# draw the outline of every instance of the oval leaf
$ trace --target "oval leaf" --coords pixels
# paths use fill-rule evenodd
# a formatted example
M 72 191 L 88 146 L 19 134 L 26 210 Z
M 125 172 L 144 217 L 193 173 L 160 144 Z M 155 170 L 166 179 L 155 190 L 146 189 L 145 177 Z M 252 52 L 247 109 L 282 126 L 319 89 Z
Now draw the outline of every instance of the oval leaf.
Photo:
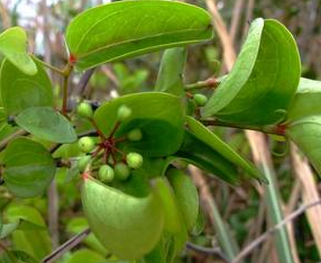
M 186 48 L 178 47 L 179 48 L 174 48 L 166 50 L 163 55 L 161 62 L 159 71 L 156 85 L 155 90 L 158 91 L 170 93 L 181 97 L 184 93 L 183 74 L 187 56 Z
M 262 125 L 273 124 L 284 119 L 287 110 L 297 88 L 299 81 L 301 69 L 300 66 L 300 58 L 296 44 L 290 32 L 281 24 L 275 20 L 270 19 L 266 20 L 260 19 L 256 19 L 252 24 L 250 28 L 249 34 L 244 44 L 240 54 L 232 70 L 228 76 L 217 89 L 203 110 L 203 115 L 207 117 L 211 116 L 215 116 L 222 121 L 255 125 Z
M 317 116 L 309 116 L 298 120 L 290 124 L 287 128 L 286 134 L 290 137 L 293 141 L 303 152 L 309 159 L 321 177 L 321 136 L 320 138 L 321 130 L 321 116 L 319 115 Z
M 49 152 L 41 144 L 26 138 L 19 138 L 11 141 L 5 150 L 3 161 L 4 166 L 4 179 L 6 184 L 10 191 L 18 197 L 27 198 L 39 195 L 43 193 L 53 179 L 56 169 L 55 163 Z
M 31 58 L 27 53 L 27 36 L 25 31 L 20 27 L 14 27 L 8 29 L 0 34 L 0 52 L 12 63 L 24 73 L 28 75 L 33 75 L 37 73 L 37 68 L 34 62 Z
M 18 125 L 22 128 L 29 132 L 33 135 L 38 137 L 42 139 L 58 143 L 71 143 L 77 141 L 77 135 L 70 122 L 62 115 L 60 113 L 49 107 L 33 107 L 27 109 L 23 111 L 17 116 L 15 120 Z
M 164 216 L 160 202 L 156 195 L 152 193 L 146 197 L 142 198 L 138 198 L 125 194 L 120 191 L 103 184 L 90 177 L 85 176 L 82 191 L 82 200 L 84 211 L 89 223 L 90 228 L 99 240 L 113 253 L 118 257 L 122 259 L 138 259 L 152 250 L 159 240 L 163 229 Z
M 200 42 L 211 38 L 212 34 L 211 19 L 209 14 L 204 10 L 195 6 L 175 1 L 144 0 L 140 1 L 122 1 L 104 5 L 93 8 L 86 11 L 74 18 L 67 28 L 66 37 L 72 60 L 76 60 L 76 65 L 81 71 L 111 61 L 123 59 L 166 48 Z
M 13 115 L 17 114 L 23 110 L 31 107 L 44 106 L 53 106 L 53 90 L 51 82 L 47 74 L 39 62 L 35 62 L 38 72 L 34 75 L 28 75 L 18 70 L 16 66 L 12 64 L 9 60 L 5 60 L 2 64 L 1 70 L 0 74 L 1 74 L 0 84 L 1 92 L 1 96 L 4 108 L 7 115 Z
M 289 109 L 286 122 L 293 121 L 308 116 L 321 114 L 321 81 L 312 80 L 304 78 L 300 78 L 300 82 L 293 101 Z
M 164 156 L 172 154 L 178 150 L 183 138 L 184 132 L 184 108 L 182 100 L 176 96 L 166 93 L 150 92 L 138 93 L 121 97 L 106 103 L 99 108 L 95 113 L 94 118 L 98 126 L 106 136 L 109 136 L 117 120 L 117 111 L 121 105 L 125 105 L 132 110 L 132 115 L 127 121 L 122 123 L 115 137 L 120 137 L 124 136 L 133 129 L 137 128 L 141 129 L 143 135 L 141 141 L 135 142 L 131 142 L 125 141 L 124 146 L 126 151 L 135 151 L 140 152 L 144 155 L 153 157 Z

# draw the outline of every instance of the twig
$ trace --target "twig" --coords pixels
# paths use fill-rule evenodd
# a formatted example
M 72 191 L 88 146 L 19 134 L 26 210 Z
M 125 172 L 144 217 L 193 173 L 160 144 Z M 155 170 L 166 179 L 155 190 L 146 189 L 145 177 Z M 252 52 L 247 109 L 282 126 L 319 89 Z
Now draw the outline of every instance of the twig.
M 54 248 L 58 247 L 59 243 L 59 197 L 57 189 L 56 181 L 54 180 L 53 180 L 50 185 L 47 191 L 48 199 L 48 224 L 53 248 Z
M 203 81 L 199 81 L 195 83 L 189 84 L 185 86 L 185 90 L 201 89 L 204 88 L 211 88 L 215 89 L 220 83 L 220 81 L 214 77 L 212 77 L 208 79 Z
M 186 244 L 186 248 L 190 250 L 191 250 L 204 254 L 211 255 L 215 255 L 217 256 L 225 262 L 227 263 L 231 263 L 230 262 L 227 258 L 222 252 L 222 250 L 218 247 L 211 248 L 209 247 L 205 247 L 194 244 L 190 242 L 187 242 Z
M 236 38 L 240 22 L 242 13 L 244 9 L 243 8 L 244 4 L 244 0 L 236 0 L 234 5 L 233 12 L 230 29 L 230 34 L 232 43 L 234 43 Z
M 268 230 L 263 234 L 252 242 L 247 246 L 233 259 L 231 263 L 236 263 L 243 259 L 246 256 L 254 249 L 268 238 L 275 232 L 283 227 L 289 222 L 296 218 L 302 214 L 307 210 L 318 205 L 321 205 L 321 199 L 307 205 L 303 205 L 291 214 L 283 219 L 282 221 Z
M 83 98 L 87 98 L 88 100 L 88 97 L 86 93 L 86 88 L 91 77 L 95 71 L 96 68 L 92 68 L 92 69 L 87 70 L 82 76 L 78 85 L 79 87 L 79 93 Z
M 77 235 L 70 239 L 55 250 L 49 255 L 45 257 L 42 261 L 42 263 L 50 263 L 56 260 L 62 256 L 63 254 L 77 246 L 80 243 L 89 235 L 91 229 L 87 228 Z

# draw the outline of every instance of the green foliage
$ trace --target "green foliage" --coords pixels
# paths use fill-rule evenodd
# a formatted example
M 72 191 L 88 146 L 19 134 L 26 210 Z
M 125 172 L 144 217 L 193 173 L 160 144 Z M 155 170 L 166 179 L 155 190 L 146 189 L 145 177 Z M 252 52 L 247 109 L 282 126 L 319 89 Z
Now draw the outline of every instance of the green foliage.
M 92 230 L 100 241 L 112 252 L 117 256 L 123 259 L 136 259 L 140 258 L 152 250 L 158 241 L 161 235 L 164 217 L 160 202 L 154 193 L 152 193 L 144 198 L 138 198 L 124 194 L 123 192 L 102 184 L 92 178 L 89 177 L 84 179 L 84 183 L 82 191 L 82 198 L 84 211 Z
M 293 98 L 299 82 L 301 68 L 300 65 L 300 58 L 296 44 L 290 32 L 281 24 L 275 20 L 270 19 L 264 20 L 260 18 L 254 21 L 251 25 L 248 36 L 244 44 L 237 60 L 231 72 L 218 88 L 205 107 L 203 113 L 204 117 L 216 116 L 223 121 L 237 123 L 243 123 L 251 125 L 264 125 L 273 124 L 282 121 L 285 117 L 286 113 Z
M 122 124 L 116 133 L 116 137 L 120 137 L 125 135 L 134 128 L 142 130 L 143 136 L 142 140 L 138 142 L 127 142 L 124 146 L 127 152 L 131 151 L 154 157 L 169 155 L 177 151 L 183 139 L 184 109 L 182 101 L 176 96 L 164 93 L 154 92 L 147 92 L 145 93 L 138 93 L 124 96 L 105 103 L 95 111 L 94 119 L 98 126 L 106 136 L 109 136 L 117 120 L 117 113 L 120 106 L 125 105 L 132 110 L 132 114 L 129 119 Z
M 35 61 L 35 65 L 37 69 L 37 74 L 29 75 L 21 71 L 14 65 L 8 60 L 4 60 L 1 67 L 1 77 L 0 81 L 1 93 L 1 97 L 4 108 L 7 115 L 15 115 L 19 113 L 25 109 L 32 107 L 46 107 L 44 106 L 53 107 L 53 88 L 50 80 L 47 74 L 39 62 Z
M 16 122 L 19 126 L 33 135 L 42 139 L 58 143 L 71 143 L 77 141 L 77 136 L 70 122 L 62 115 L 60 113 L 49 107 L 31 107 L 21 112 L 15 119 Z
M 33 75 L 37 73 L 37 68 L 34 62 L 27 53 L 27 36 L 25 30 L 20 27 L 14 27 L 8 29 L 0 34 L 0 52 L 13 64 L 17 67 L 24 73 L 28 75 Z
M 165 92 L 173 94 L 179 96 L 184 96 L 184 86 L 183 79 L 184 69 L 187 57 L 187 52 L 186 48 L 178 47 L 179 48 L 174 48 L 166 50 L 163 55 L 159 71 L 155 88 L 156 91 Z
M 5 167 L 3 173 L 6 184 L 9 190 L 18 197 L 24 197 L 22 198 L 32 197 L 43 193 L 53 179 L 56 170 L 56 166 L 54 161 L 47 149 L 40 144 L 27 138 L 18 138 L 13 141 L 7 146 L 3 160 Z
M 168 1 L 144 0 L 142 1 L 129 1 L 112 3 L 87 10 L 72 20 L 67 29 L 66 36 L 66 40 L 71 54 L 76 61 L 76 65 L 81 71 L 104 63 L 127 58 L 167 48 L 205 41 L 212 37 L 211 17 L 205 11 L 200 8 L 183 3 L 174 1 Z

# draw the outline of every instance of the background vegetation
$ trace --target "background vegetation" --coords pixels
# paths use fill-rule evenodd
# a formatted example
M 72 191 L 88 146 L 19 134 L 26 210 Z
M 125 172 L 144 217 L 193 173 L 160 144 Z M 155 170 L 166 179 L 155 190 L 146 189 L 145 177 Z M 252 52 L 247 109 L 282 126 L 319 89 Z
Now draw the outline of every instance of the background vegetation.
M 273 216 L 274 211 L 269 209 L 270 202 L 274 197 L 281 205 L 284 217 L 291 215 L 301 206 L 303 213 L 286 222 L 290 243 L 288 248 L 293 257 L 294 262 L 321 262 L 321 206 L 306 209 L 308 205 L 320 199 L 321 181 L 293 146 L 274 137 L 263 137 L 255 133 L 248 133 L 235 129 L 218 128 L 214 131 L 237 150 L 255 161 L 259 165 L 266 165 L 268 170 L 275 179 L 274 192 L 270 192 L 270 188 L 254 183 L 245 183 L 239 187 L 232 187 L 215 179 L 209 179 L 193 168 L 190 171 L 201 196 L 204 228 L 200 236 L 194 238 L 193 243 L 189 243 L 185 251 L 176 262 L 224 262 L 225 255 L 218 247 L 218 239 L 225 237 L 225 246 L 231 248 L 231 253 L 239 254 L 242 249 L 249 249 L 244 262 L 258 263 L 263 262 L 283 263 L 277 248 L 276 237 L 273 233 L 265 235 L 261 243 L 257 242 L 259 237 L 274 225 Z M 299 47 L 303 64 L 302 75 L 314 79 L 319 79 L 321 75 L 321 3 L 317 0 L 298 1 L 294 0 L 241 0 L 217 1 L 208 0 L 189 2 L 208 9 L 213 16 L 214 24 L 217 32 L 214 41 L 201 45 L 191 46 L 188 50 L 188 60 L 185 76 L 187 83 L 193 83 L 199 80 L 207 80 L 213 76 L 218 77 L 230 70 L 248 29 L 248 22 L 257 17 L 278 19 L 289 28 L 295 37 Z M 22 211 L 34 221 L 48 226 L 48 230 L 36 230 L 28 233 L 16 231 L 8 242 L 14 246 L 29 253 L 38 259 L 44 258 L 53 250 L 87 227 L 82 211 L 78 183 L 65 181 L 66 173 L 65 169 L 60 169 L 55 181 L 45 196 L 24 200 L 16 200 L 0 185 L 0 211 L 7 209 L 8 214 L 14 215 L 15 211 Z M 0 0 L 0 31 L 12 26 L 19 25 L 25 27 L 28 33 L 31 52 L 43 58 L 46 62 L 61 67 L 66 64 L 67 53 L 64 44 L 63 33 L 71 18 L 83 10 L 103 2 L 86 0 L 54 1 Z M 156 79 L 162 51 L 123 62 L 105 65 L 88 73 L 91 78 L 88 86 L 81 87 L 80 75 L 73 74 L 69 107 L 74 108 L 80 96 L 99 101 L 133 92 L 152 90 Z M 58 262 L 63 263 L 94 263 L 103 262 L 107 252 L 91 234 L 83 242 L 64 254 Z M 49 72 L 54 81 L 56 96 L 60 93 L 61 79 L 55 73 Z

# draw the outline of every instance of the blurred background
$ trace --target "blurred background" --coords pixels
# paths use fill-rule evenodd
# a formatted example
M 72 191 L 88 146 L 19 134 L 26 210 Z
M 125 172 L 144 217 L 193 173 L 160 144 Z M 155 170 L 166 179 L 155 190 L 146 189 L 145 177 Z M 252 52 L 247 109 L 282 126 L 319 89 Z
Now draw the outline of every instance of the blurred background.
M 235 248 L 236 253 L 245 248 L 272 226 L 264 189 L 259 185 L 249 182 L 239 187 L 232 187 L 216 179 L 200 178 L 205 181 L 208 192 L 199 189 L 202 200 L 202 218 L 190 241 L 198 246 L 187 248 L 176 262 L 216 263 L 224 261 L 224 250 L 221 255 L 214 249 L 204 249 L 216 247 L 220 238 L 226 236 L 226 245 Z M 302 62 L 302 76 L 314 79 L 321 79 L 321 0 L 249 0 L 199 1 L 186 1 L 206 9 L 212 1 L 222 17 L 237 55 L 247 34 L 249 23 L 257 17 L 274 18 L 282 22 L 294 35 L 300 51 Z M 60 169 L 55 182 L 44 196 L 26 200 L 17 200 L 7 192 L 5 188 L 0 186 L 0 210 L 9 214 L 16 210 L 22 211 L 33 220 L 48 225 L 48 230 L 23 232 L 18 230 L 13 234 L 10 242 L 13 246 L 30 254 L 40 260 L 54 249 L 87 227 L 87 223 L 82 213 L 79 191 L 79 181 L 65 182 L 66 173 L 65 169 Z M 0 32 L 12 26 L 23 26 L 28 33 L 30 51 L 46 62 L 61 68 L 66 64 L 68 56 L 64 41 L 64 34 L 66 27 L 72 18 L 83 10 L 110 1 L 70 0 L 0 0 Z M 81 96 L 99 101 L 134 92 L 152 90 L 156 80 L 162 52 L 158 52 L 134 59 L 102 66 L 93 72 L 88 86 L 83 90 L 77 86 L 82 76 L 81 72 L 73 74 L 69 107 L 73 109 Z M 312 199 L 318 197 L 321 191 L 321 181 L 312 170 L 309 175 L 312 179 L 307 184 L 302 177 L 296 175 L 297 168 L 294 160 L 290 156 L 287 142 L 274 137 L 268 137 L 267 150 L 272 153 L 272 166 L 276 180 L 275 191 L 277 201 L 285 217 L 297 209 L 309 194 L 314 193 Z M 312 216 L 305 213 L 292 219 L 287 226 L 289 237 L 289 247 L 295 263 L 304 262 L 321 262 L 321 214 L 318 208 Z M 212 42 L 188 47 L 188 60 L 184 76 L 186 84 L 221 76 L 227 73 L 226 63 L 223 56 L 224 48 L 220 34 L 216 34 Z M 91 234 L 86 240 L 61 258 L 60 263 L 93 263 L 106 262 L 107 251 Z M 284 263 L 278 253 L 276 240 L 271 234 L 263 243 L 255 246 L 241 262 L 262 263 Z M 251 148 L 243 131 L 216 127 L 213 131 L 220 136 L 239 152 L 251 159 Z M 51 75 L 57 99 L 60 93 L 61 77 L 51 72 L 47 72 Z M 211 212 L 206 204 L 210 202 Z

